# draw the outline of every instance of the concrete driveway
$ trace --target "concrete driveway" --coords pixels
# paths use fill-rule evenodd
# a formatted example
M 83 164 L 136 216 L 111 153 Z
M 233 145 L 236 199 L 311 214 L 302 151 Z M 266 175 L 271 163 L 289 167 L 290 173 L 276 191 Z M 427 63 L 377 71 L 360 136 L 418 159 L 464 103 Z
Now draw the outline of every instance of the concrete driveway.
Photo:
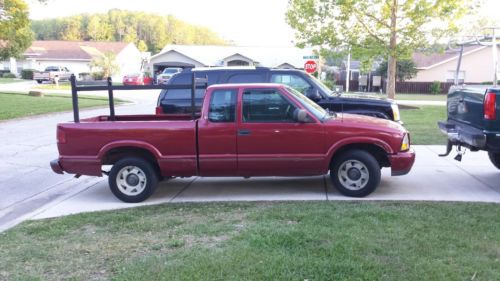
M 58 156 L 55 133 L 57 123 L 72 120 L 72 111 L 63 113 L 49 114 L 36 117 L 24 118 L 6 121 L 0 121 L 0 160 L 0 225 L 0 229 L 5 228 L 15 223 L 42 206 L 60 197 L 91 184 L 95 179 L 88 177 L 83 177 L 77 180 L 70 175 L 58 175 L 52 172 L 49 166 L 49 162 Z M 117 114 L 136 114 L 140 113 L 153 114 L 159 90 L 152 91 L 117 91 L 115 95 L 119 98 L 133 102 L 116 108 Z M 31 81 L 0 85 L 0 91 L 27 91 L 35 84 Z M 109 113 L 108 108 L 81 110 L 81 118 Z M 105 92 L 97 92 L 93 94 L 107 96 Z M 68 93 L 70 91 L 60 91 Z
M 360 200 L 397 200 L 450 201 L 493 202 L 500 203 L 500 172 L 489 161 L 486 153 L 482 152 L 465 154 L 463 162 L 457 162 L 450 157 L 441 159 L 437 154 L 443 152 L 445 146 L 415 146 L 417 154 L 417 160 L 411 173 L 405 176 L 391 177 L 389 169 L 384 169 L 381 185 L 375 192 L 366 198 L 357 199 L 341 196 L 331 184 L 328 176 L 291 178 L 271 177 L 245 179 L 241 178 L 204 178 L 196 177 L 170 180 L 161 183 L 153 196 L 145 202 L 138 204 L 129 204 L 121 202 L 113 196 L 109 189 L 106 177 L 94 183 L 87 188 L 66 198 L 61 198 L 35 213 L 31 218 L 38 219 L 61 216 L 76 213 L 134 207 L 144 205 L 164 203 L 222 201 L 264 201 L 287 200 Z

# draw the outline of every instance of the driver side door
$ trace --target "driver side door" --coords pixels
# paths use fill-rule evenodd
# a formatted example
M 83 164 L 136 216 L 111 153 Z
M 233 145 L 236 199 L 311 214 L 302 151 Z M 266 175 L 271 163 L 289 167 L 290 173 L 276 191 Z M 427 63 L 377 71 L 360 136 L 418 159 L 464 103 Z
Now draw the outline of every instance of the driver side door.
M 323 126 L 315 121 L 310 123 L 299 123 L 294 120 L 293 115 L 295 109 L 300 108 L 291 98 L 277 89 L 255 88 L 257 89 L 244 89 L 240 94 L 240 103 L 237 135 L 238 157 L 238 173 L 243 176 L 263 175 L 274 176 L 291 176 L 320 174 L 324 156 L 324 139 Z

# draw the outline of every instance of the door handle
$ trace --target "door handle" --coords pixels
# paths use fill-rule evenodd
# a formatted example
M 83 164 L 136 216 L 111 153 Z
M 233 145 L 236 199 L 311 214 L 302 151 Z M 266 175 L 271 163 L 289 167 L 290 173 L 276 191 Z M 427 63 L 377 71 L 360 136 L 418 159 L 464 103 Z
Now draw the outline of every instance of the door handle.
M 251 134 L 251 131 L 249 130 L 238 130 L 238 135 L 241 136 L 246 136 Z

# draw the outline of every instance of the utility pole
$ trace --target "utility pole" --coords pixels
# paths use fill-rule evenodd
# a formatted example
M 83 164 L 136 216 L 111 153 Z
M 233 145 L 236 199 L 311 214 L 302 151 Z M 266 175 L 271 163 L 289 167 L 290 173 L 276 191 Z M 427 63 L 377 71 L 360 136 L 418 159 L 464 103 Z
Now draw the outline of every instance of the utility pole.
M 498 53 L 497 46 L 496 33 L 496 29 L 499 29 L 493 27 L 492 30 L 492 42 L 493 62 L 493 68 L 494 72 L 493 79 L 493 86 L 496 87 L 497 87 L 498 77 Z
M 351 57 L 350 46 L 348 49 L 347 65 L 346 68 L 346 84 L 345 91 L 346 93 L 349 92 L 350 73 L 350 65 Z

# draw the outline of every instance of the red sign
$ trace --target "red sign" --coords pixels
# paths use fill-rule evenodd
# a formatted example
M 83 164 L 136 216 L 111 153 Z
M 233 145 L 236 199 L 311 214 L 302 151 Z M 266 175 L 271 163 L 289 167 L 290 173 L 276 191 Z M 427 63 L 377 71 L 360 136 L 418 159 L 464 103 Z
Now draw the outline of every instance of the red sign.
M 308 60 L 304 65 L 304 70 L 308 73 L 312 74 L 312 73 L 316 72 L 317 68 L 317 64 L 316 62 L 312 60 Z

